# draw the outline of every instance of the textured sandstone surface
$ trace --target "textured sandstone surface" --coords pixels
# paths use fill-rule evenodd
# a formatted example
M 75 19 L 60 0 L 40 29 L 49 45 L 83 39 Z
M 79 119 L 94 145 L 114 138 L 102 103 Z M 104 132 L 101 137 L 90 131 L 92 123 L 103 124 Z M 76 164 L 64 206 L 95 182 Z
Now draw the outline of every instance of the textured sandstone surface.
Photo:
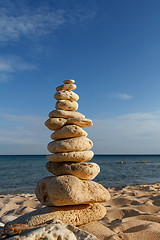
M 70 111 L 74 111 L 78 109 L 78 103 L 76 101 L 62 100 L 58 100 L 56 103 L 55 108 L 57 109 Z
M 75 80 L 71 79 L 67 80 L 64 80 L 63 83 L 67 84 L 71 84 L 75 83 Z
M 61 128 L 62 126 L 67 125 L 76 125 L 82 128 L 84 127 L 88 127 L 92 126 L 92 121 L 90 119 L 82 118 L 70 118 L 66 119 L 62 118 L 52 118 L 48 119 L 45 123 L 45 126 L 50 129 L 50 130 L 55 131 Z
M 76 85 L 71 83 L 72 84 L 68 83 L 70 84 L 65 84 L 57 87 L 56 90 L 57 91 L 65 90 L 68 91 L 74 90 L 78 87 Z
M 46 157 L 49 161 L 56 162 L 77 162 L 88 161 L 92 159 L 94 155 L 93 151 L 89 150 L 88 151 L 74 152 L 67 152 L 51 154 L 47 155 L 47 157 Z
M 67 125 L 65 126 L 64 126 L 58 130 L 52 133 L 51 136 L 52 139 L 56 140 L 68 138 L 71 138 L 83 136 L 87 136 L 87 134 L 83 129 L 78 126 L 74 125 Z
M 95 203 L 93 204 L 79 205 L 73 206 L 53 207 L 45 207 L 31 212 L 23 215 L 10 222 L 6 224 L 7 226 L 20 223 L 21 224 L 26 224 L 30 227 L 36 226 L 47 223 L 49 221 L 53 221 L 53 219 L 58 219 L 65 223 L 72 224 L 75 226 L 79 226 L 80 225 L 85 224 L 91 221 L 95 221 L 100 219 L 104 217 L 106 213 L 106 208 L 100 204 L 99 203 Z
M 54 96 L 55 99 L 58 100 L 67 100 L 74 101 L 78 101 L 79 97 L 77 94 L 72 91 L 68 91 L 62 90 L 61 91 L 57 91 Z
M 109 200 L 110 196 L 108 190 L 101 185 L 93 181 L 81 180 L 71 175 L 65 175 L 61 176 L 57 176 L 59 177 L 52 176 L 41 179 L 38 183 L 35 191 L 38 199 L 41 203 L 47 206 L 61 206 L 70 205 L 85 204 L 101 202 L 105 202 Z
M 88 180 L 92 180 L 97 176 L 100 171 L 100 167 L 95 163 L 88 162 L 74 163 L 66 163 L 64 162 L 56 163 L 48 161 L 46 165 L 46 169 L 53 174 L 58 176 L 61 175 L 65 175 L 69 174 L 79 178 L 82 179 Z
M 53 131 L 55 131 L 59 129 L 65 124 L 67 120 L 62 118 L 52 118 L 48 119 L 45 123 L 45 126 L 49 129 Z
M 96 237 L 83 230 L 79 229 L 79 228 L 69 224 L 67 224 L 57 219 L 52 219 L 49 224 L 32 228 L 24 232 L 19 235 L 13 236 L 15 237 L 8 238 L 6 239 L 13 240 L 98 240 Z
M 85 137 L 76 137 L 78 138 L 73 138 L 62 140 L 57 141 L 53 141 L 48 144 L 48 151 L 50 151 L 52 153 L 69 152 L 80 151 L 84 151 L 88 150 L 92 148 L 93 144 L 91 140 Z
M 58 223 L 56 223 L 54 224 L 46 225 L 32 229 L 29 230 L 24 232 L 21 234 L 20 235 L 9 238 L 9 240 L 60 240 L 58 239 L 65 240 L 77 240 L 77 239 L 74 233 L 68 229 L 66 228 L 67 227 Z
M 93 125 L 92 122 L 92 120 L 84 118 L 71 118 L 67 119 L 67 124 L 74 124 L 78 126 L 83 128 L 84 127 L 89 127 Z
M 78 112 L 71 111 L 61 110 L 54 110 L 49 113 L 49 118 L 55 118 L 53 117 L 58 118 L 84 118 L 86 117 L 82 114 Z

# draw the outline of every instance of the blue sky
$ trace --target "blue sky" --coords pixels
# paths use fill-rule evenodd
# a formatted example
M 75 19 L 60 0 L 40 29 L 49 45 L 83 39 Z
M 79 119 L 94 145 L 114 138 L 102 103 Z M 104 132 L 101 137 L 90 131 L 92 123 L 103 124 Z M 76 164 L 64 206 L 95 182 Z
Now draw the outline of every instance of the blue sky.
M 44 122 L 48 117 L 48 113 L 55 108 L 55 101 L 53 97 L 56 87 L 62 84 L 63 80 L 72 78 L 76 80 L 77 88 L 75 92 L 80 96 L 78 111 L 84 114 L 93 121 L 94 125 L 86 130 L 90 139 L 95 143 L 93 149 L 95 153 L 117 154 L 140 153 L 160 153 L 160 96 L 159 92 L 160 86 L 160 0 L 153 0 L 52 0 L 40 1 L 32 0 L 24 0 L 18 1 L 0 0 L 0 154 L 46 154 L 51 132 L 44 126 Z

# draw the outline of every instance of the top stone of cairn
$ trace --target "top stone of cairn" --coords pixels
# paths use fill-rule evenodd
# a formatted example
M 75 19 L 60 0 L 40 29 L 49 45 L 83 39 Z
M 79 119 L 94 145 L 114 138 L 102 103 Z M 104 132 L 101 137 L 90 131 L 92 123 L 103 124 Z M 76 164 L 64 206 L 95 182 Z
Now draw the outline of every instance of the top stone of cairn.
M 71 84 L 75 83 L 75 80 L 71 79 L 67 80 L 64 80 L 63 83 L 66 84 Z

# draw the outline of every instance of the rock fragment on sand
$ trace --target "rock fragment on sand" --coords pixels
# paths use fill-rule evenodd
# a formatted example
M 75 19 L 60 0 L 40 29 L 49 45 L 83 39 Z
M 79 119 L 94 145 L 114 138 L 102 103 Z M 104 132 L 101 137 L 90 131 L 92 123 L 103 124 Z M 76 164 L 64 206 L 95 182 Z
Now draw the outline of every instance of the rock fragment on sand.
M 1 222 L 0 223 L 0 229 L 4 227 L 5 224 Z
M 50 154 L 45 157 L 50 161 L 53 162 L 77 162 L 88 161 L 92 159 L 94 155 L 93 151 L 89 150 L 87 151 L 70 152 L 57 153 L 53 154 Z
M 92 148 L 93 144 L 91 140 L 87 138 L 82 136 L 82 137 L 71 138 L 63 140 L 55 141 L 50 142 L 48 145 L 48 151 L 52 153 L 69 152 L 80 151 L 84 151 L 88 150 Z
M 68 91 L 62 90 L 61 91 L 57 91 L 54 96 L 55 99 L 58 100 L 67 100 L 74 101 L 78 101 L 79 97 L 77 94 L 72 91 Z
M 8 239 L 11 240 L 38 240 L 42 239 L 49 240 L 60 240 L 58 239 L 65 240 L 75 240 L 77 239 L 73 232 L 69 230 L 64 226 L 58 223 L 53 224 L 47 225 L 46 225 L 32 229 L 28 230 L 17 236 L 15 236 Z
M 98 240 L 96 237 L 89 233 L 82 230 L 72 225 L 66 224 L 58 220 L 53 220 L 53 223 L 28 230 L 21 234 L 20 235 L 9 238 L 7 239 L 12 240 L 41 240 L 39 239 L 48 240 Z
M 95 163 L 88 162 L 74 163 L 68 163 L 62 162 L 58 163 L 50 162 L 51 161 L 47 162 L 46 167 L 48 171 L 57 176 L 62 175 L 72 175 L 78 178 L 88 180 L 92 180 L 97 176 L 100 171 L 100 170 L 99 166 Z
M 86 117 L 82 114 L 78 112 L 69 111 L 63 110 L 54 110 L 49 113 L 49 118 L 55 118 L 53 117 L 58 118 L 84 118 Z
M 91 221 L 96 221 L 104 217 L 106 213 L 106 208 L 100 204 L 99 203 L 95 203 L 93 204 L 85 204 L 72 206 L 54 207 L 47 207 L 41 208 L 30 213 L 28 213 L 19 217 L 13 221 L 6 224 L 8 225 L 5 226 L 9 226 L 15 224 L 25 224 L 29 227 L 32 227 L 48 223 L 48 221 L 52 221 L 54 219 L 58 219 L 65 223 L 72 224 L 76 226 L 82 225 L 87 223 Z
M 66 83 L 66 84 L 59 86 L 56 88 L 56 92 L 57 91 L 65 90 L 68 91 L 74 90 L 78 87 L 74 84 L 70 83 Z
M 65 126 L 64 126 L 58 130 L 54 132 L 51 134 L 51 138 L 55 140 L 70 138 L 80 137 L 83 136 L 87 136 L 87 134 L 83 129 L 78 126 L 74 125 L 67 125 Z
M 61 110 L 74 111 L 78 109 L 78 103 L 76 101 L 62 100 L 58 100 L 56 103 L 55 107 L 57 110 Z
M 1 222 L 5 224 L 8 222 L 15 220 L 17 217 L 12 215 L 5 215 L 1 217 Z
M 93 181 L 81 180 L 71 175 L 65 175 L 61 176 L 57 176 L 59 177 L 52 176 L 41 179 L 38 183 L 35 191 L 38 199 L 41 203 L 47 206 L 61 206 L 70 205 L 85 204 L 101 202 L 105 202 L 109 200 L 110 196 L 108 190 L 101 185 Z

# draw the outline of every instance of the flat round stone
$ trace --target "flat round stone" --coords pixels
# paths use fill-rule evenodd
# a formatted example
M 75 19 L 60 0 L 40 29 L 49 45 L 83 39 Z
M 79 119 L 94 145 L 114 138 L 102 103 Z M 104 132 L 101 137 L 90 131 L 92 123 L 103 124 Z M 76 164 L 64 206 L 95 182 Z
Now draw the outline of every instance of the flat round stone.
M 75 90 L 77 87 L 75 84 L 63 84 L 65 85 L 58 86 L 56 89 L 56 91 L 66 90 L 67 91 Z
M 54 162 L 77 162 L 88 161 L 92 159 L 94 155 L 93 151 L 89 150 L 87 151 L 70 152 L 66 152 L 60 153 L 50 154 L 46 156 L 47 160 Z
M 65 124 L 74 124 L 83 128 L 84 127 L 89 127 L 93 125 L 92 122 L 92 120 L 84 118 L 69 118 L 68 120 L 67 118 L 67 123 Z
M 54 110 L 49 113 L 49 118 L 55 118 L 53 117 L 58 118 L 84 118 L 86 117 L 82 114 L 78 112 L 69 111 L 63 110 Z
M 83 129 L 78 126 L 74 125 L 66 125 L 64 126 L 58 130 L 54 132 L 51 134 L 51 138 L 55 140 L 63 139 L 72 138 L 84 136 L 87 136 L 87 134 Z
M 88 162 L 73 163 L 59 162 L 61 163 L 52 162 L 48 161 L 46 165 L 46 169 L 53 174 L 57 176 L 62 175 L 72 175 L 81 179 L 89 180 L 93 180 L 98 174 L 100 172 L 100 168 L 96 163 Z
M 76 101 L 62 100 L 58 100 L 56 103 L 55 108 L 58 110 L 63 110 L 74 111 L 78 109 L 78 103 Z
M 54 223 L 59 221 L 60 219 L 63 223 L 72 224 L 75 226 L 77 226 L 85 224 L 102 219 L 105 216 L 106 212 L 106 208 L 100 204 L 98 203 L 93 203 L 91 204 L 84 204 L 71 206 L 53 207 L 43 207 L 31 212 L 21 216 L 17 218 L 13 221 L 7 223 L 7 227 L 10 226 L 12 227 L 9 229 L 13 229 L 12 225 L 17 224 L 23 224 L 29 228 L 37 227 L 38 226 L 43 225 L 48 222 Z M 72 229 L 75 235 L 75 229 L 70 225 L 69 224 L 68 229 Z M 75 239 L 81 239 L 85 240 L 83 237 L 87 235 L 84 235 L 84 233 L 82 239 L 80 236 Z M 88 236 L 88 234 L 86 240 L 90 240 L 91 240 Z M 78 232 L 77 233 L 81 230 L 77 228 Z M 92 240 L 96 240 L 97 239 L 92 239 Z M 31 240 L 31 238 L 28 239 Z
M 76 83 L 75 82 L 75 80 L 71 79 L 67 80 L 64 80 L 63 83 L 68 84 Z
M 66 140 L 53 141 L 48 144 L 48 151 L 52 153 L 69 152 L 80 151 L 84 151 L 88 150 L 92 148 L 93 144 L 91 140 L 85 137 L 75 137 L 77 138 L 64 139 Z
M 68 121 L 66 119 L 62 118 L 52 118 L 48 119 L 45 123 L 45 126 L 49 129 L 53 131 L 60 129 L 62 126 L 63 128 L 63 125 Z
M 77 94 L 72 91 L 68 91 L 62 90 L 61 91 L 57 91 L 54 96 L 55 99 L 58 100 L 67 100 L 74 101 L 78 101 L 79 97 Z

